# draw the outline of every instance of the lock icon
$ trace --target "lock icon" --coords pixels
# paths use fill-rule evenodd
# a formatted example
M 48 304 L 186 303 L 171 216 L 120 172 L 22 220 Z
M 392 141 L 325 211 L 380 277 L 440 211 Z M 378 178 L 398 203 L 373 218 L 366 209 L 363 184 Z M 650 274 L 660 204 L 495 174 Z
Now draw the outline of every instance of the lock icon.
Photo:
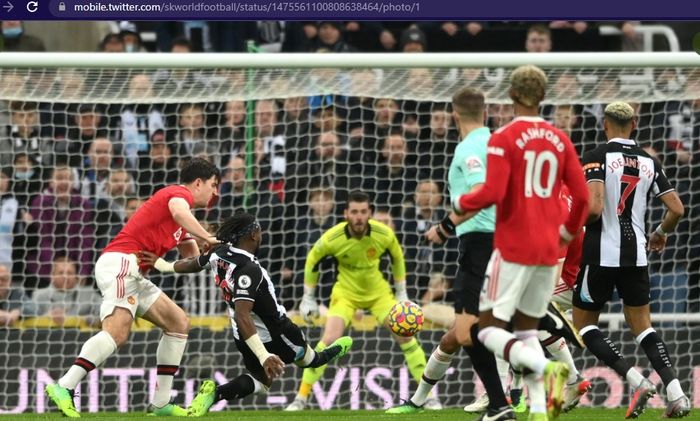
M 58 7 L 58 11 L 60 12 L 64 12 L 66 9 L 65 3 L 63 2 L 59 2 Z

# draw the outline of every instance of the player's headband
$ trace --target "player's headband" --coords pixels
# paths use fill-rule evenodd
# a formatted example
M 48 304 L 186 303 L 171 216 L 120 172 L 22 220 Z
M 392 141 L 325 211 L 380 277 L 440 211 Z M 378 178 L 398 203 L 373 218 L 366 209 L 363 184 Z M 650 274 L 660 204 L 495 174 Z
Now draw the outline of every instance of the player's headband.
M 232 235 L 228 240 L 230 243 L 235 244 L 239 242 L 243 238 L 258 229 L 261 229 L 261 227 L 257 220 L 254 221 L 239 231 Z

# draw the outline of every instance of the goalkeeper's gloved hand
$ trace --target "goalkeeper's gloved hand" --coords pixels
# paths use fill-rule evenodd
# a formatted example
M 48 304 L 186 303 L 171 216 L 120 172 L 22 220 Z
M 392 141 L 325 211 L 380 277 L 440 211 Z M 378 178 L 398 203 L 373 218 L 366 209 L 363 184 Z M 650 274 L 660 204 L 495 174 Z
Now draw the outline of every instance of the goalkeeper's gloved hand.
M 400 282 L 395 282 L 394 284 L 395 294 L 397 301 L 402 302 L 409 301 L 406 288 L 406 284 L 405 280 Z
M 299 309 L 300 313 L 304 320 L 308 323 L 312 322 L 313 318 L 318 317 L 319 313 L 319 307 L 317 302 L 315 298 L 315 287 L 310 287 L 304 284 L 304 293 Z

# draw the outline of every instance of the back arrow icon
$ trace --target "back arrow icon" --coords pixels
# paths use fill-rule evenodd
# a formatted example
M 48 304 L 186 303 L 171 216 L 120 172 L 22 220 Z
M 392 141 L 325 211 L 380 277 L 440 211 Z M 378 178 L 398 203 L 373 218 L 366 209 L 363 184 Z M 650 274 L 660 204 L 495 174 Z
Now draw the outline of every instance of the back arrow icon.
M 4 8 L 5 8 L 8 13 L 13 9 L 13 4 L 8 1 L 7 0 L 7 4 L 2 6 Z

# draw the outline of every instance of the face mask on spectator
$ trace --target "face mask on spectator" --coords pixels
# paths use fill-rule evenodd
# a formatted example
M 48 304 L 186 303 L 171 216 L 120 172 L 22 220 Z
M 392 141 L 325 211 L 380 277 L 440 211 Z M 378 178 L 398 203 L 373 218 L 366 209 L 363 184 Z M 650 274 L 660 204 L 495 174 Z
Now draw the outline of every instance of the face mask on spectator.
M 127 43 L 126 45 L 125 43 L 125 52 L 129 53 L 136 52 L 137 50 L 136 45 L 131 43 Z
M 3 37 L 12 39 L 13 38 L 17 38 L 21 36 L 24 30 L 20 27 L 13 27 L 11 28 L 6 28 L 2 30 L 3 36 Z
M 28 171 L 16 171 L 14 174 L 15 178 L 19 180 L 27 180 L 31 178 L 34 174 L 34 170 L 30 170 Z

